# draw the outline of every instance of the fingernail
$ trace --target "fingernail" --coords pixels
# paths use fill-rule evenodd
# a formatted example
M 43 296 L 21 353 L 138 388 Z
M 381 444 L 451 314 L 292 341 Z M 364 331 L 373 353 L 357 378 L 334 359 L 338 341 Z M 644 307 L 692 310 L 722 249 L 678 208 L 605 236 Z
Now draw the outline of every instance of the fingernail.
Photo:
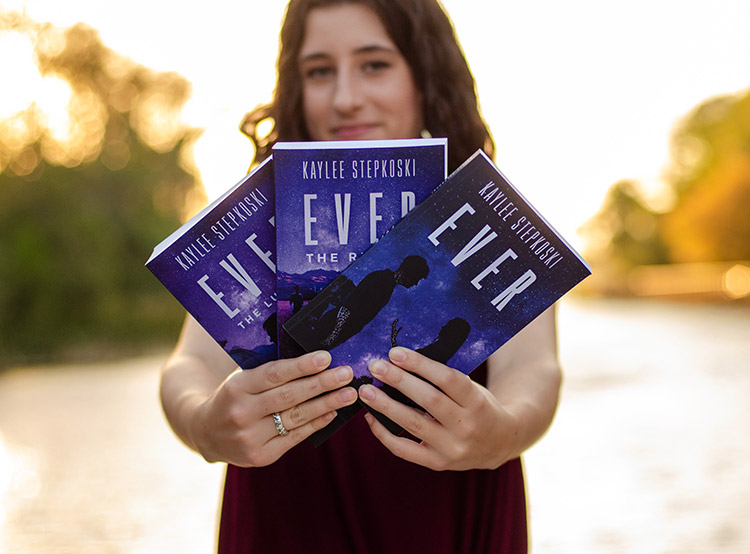
M 340 401 L 349 404 L 357 398 L 357 393 L 352 387 L 348 387 L 341 390 L 338 395 Z
M 335 371 L 335 375 L 338 382 L 348 382 L 353 377 L 353 373 L 351 367 L 347 366 L 342 366 Z
M 404 349 L 399 347 L 395 347 L 390 350 L 389 355 L 390 359 L 395 362 L 401 362 L 405 360 L 407 355 Z
M 373 385 L 364 385 L 360 387 L 359 392 L 360 396 L 366 400 L 371 401 L 375 399 L 375 391 Z
M 370 372 L 375 376 L 379 378 L 384 376 L 387 372 L 387 365 L 381 360 L 376 360 L 371 364 L 370 368 Z
M 327 367 L 330 363 L 331 359 L 330 353 L 326 351 L 322 351 L 315 354 L 313 358 L 313 362 L 316 367 L 321 368 Z

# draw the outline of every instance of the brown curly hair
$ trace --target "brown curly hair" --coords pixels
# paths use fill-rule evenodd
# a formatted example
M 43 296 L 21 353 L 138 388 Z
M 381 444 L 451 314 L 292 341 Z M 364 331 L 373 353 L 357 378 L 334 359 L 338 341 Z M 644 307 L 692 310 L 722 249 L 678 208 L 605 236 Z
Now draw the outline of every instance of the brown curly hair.
M 409 65 L 415 82 L 422 94 L 425 128 L 432 136 L 449 138 L 449 171 L 453 170 L 477 149 L 482 148 L 490 157 L 494 157 L 494 142 L 489 130 L 480 113 L 474 79 L 454 33 L 450 20 L 437 0 L 290 0 L 281 30 L 279 55 L 277 63 L 277 81 L 272 102 L 259 106 L 245 116 L 240 129 L 253 141 L 256 148 L 254 164 L 268 157 L 275 142 L 311 140 L 303 118 L 302 86 L 298 65 L 298 57 L 304 38 L 306 15 L 314 8 L 356 3 L 371 7 L 379 17 L 389 35 Z M 258 126 L 265 121 L 270 123 L 270 132 L 260 135 Z

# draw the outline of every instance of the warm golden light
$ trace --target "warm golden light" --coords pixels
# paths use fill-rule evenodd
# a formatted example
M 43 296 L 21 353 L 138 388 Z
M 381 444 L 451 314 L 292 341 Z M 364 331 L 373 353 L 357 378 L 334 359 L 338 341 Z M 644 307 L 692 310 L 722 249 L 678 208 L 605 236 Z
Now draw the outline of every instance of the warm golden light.
M 33 102 L 38 106 L 42 113 L 43 121 L 51 136 L 57 140 L 64 141 L 70 125 L 70 118 L 67 107 L 71 100 L 72 95 L 72 91 L 68 82 L 54 75 L 43 76 L 38 88 L 38 98 Z
M 31 38 L 25 33 L 14 31 L 0 31 L 0 57 L 3 61 L 3 70 L 6 76 L 13 75 L 14 81 L 14 86 L 3 86 L 0 92 L 0 119 L 4 119 L 26 109 L 31 101 L 28 93 L 34 90 L 41 77 L 34 63 L 33 54 L 33 44 Z
M 628 275 L 627 281 L 629 292 L 636 296 L 647 297 L 698 297 L 725 298 L 736 300 L 750 296 L 750 265 L 746 262 L 735 263 L 715 262 L 704 262 L 706 263 L 674 264 L 643 266 L 632 269 Z
M 3 88 L 0 104 L 0 172 L 12 161 L 14 173 L 25 175 L 31 173 L 40 161 L 38 155 L 27 147 L 37 141 L 41 141 L 42 155 L 52 163 L 69 166 L 74 166 L 98 153 L 98 140 L 104 131 L 100 107 L 90 94 L 73 95 L 70 84 L 56 75 L 42 75 L 35 61 L 34 52 L 35 45 L 49 53 L 64 45 L 57 36 L 62 32 L 52 30 L 39 34 L 32 28 L 22 30 L 0 33 L 0 58 L 11 63 L 6 72 L 14 76 L 14 86 Z
M 722 286 L 726 295 L 734 299 L 742 298 L 750 295 L 750 267 L 742 264 L 737 264 L 732 267 L 723 274 L 722 279 Z
M 113 171 L 123 169 L 131 159 L 131 147 L 124 125 L 111 125 L 113 116 L 125 115 L 141 141 L 160 154 L 173 150 L 179 140 L 184 139 L 190 127 L 183 121 L 182 108 L 190 94 L 191 84 L 175 72 L 163 73 L 155 72 L 112 50 L 102 43 L 97 31 L 83 24 L 62 28 L 34 21 L 25 15 L 0 13 L 0 43 L 0 58 L 9 63 L 4 70 L 13 76 L 13 86 L 0 90 L 0 172 L 9 167 L 17 176 L 31 175 L 43 159 L 56 166 L 74 167 L 100 158 L 103 165 Z M 188 148 L 184 148 L 181 161 L 185 167 L 196 168 Z
M 750 541 L 749 405 L 750 258 L 743 254 L 722 257 L 730 262 L 666 264 L 652 260 L 623 276 L 606 267 L 583 284 L 598 282 L 603 293 L 643 298 L 570 298 L 559 305 L 560 357 L 565 373 L 558 414 L 549 435 L 526 456 L 533 550 L 559 554 L 746 551 Z M 575 230 L 597 211 L 608 188 L 620 179 L 641 185 L 646 208 L 665 213 L 677 203 L 677 194 L 664 186 L 672 130 L 693 108 L 714 95 L 745 94 L 750 82 L 748 70 L 750 1 L 695 2 L 638 0 L 625 4 L 596 1 L 477 2 L 441 0 L 452 17 L 476 79 L 484 115 L 496 138 L 499 167 L 575 247 L 588 238 L 603 250 L 612 245 L 611 233 L 620 223 L 630 239 L 644 239 L 662 232 L 657 220 L 632 211 L 620 220 L 606 219 L 589 237 L 576 237 Z M 186 137 L 179 164 L 199 173 L 211 199 L 242 178 L 252 159 L 252 144 L 237 130 L 243 115 L 272 96 L 279 24 L 286 0 L 179 4 L 149 0 L 130 0 L 125 11 L 95 0 L 3 0 L 0 12 L 0 174 L 10 167 L 17 190 L 42 191 L 54 173 L 75 174 L 49 165 L 74 167 L 98 155 L 96 175 L 111 182 L 107 170 L 136 169 L 139 175 L 154 175 L 144 144 L 160 152 L 179 141 L 183 124 L 203 131 Z M 0 372 L 0 552 L 208 552 L 215 546 L 215 519 L 224 469 L 188 452 L 169 431 L 154 392 L 163 355 L 123 363 Z M 49 236 L 54 246 L 65 230 L 77 241 L 75 250 L 113 273 L 129 265 L 122 249 L 113 263 L 92 252 L 97 234 L 86 227 L 39 226 L 29 209 L 17 209 L 19 229 L 7 233 L 34 253 L 43 250 L 28 238 Z M 128 196 L 108 216 L 106 227 L 130 245 L 147 228 Z M 165 179 L 153 185 L 155 211 L 169 215 L 185 197 L 192 214 L 204 200 L 194 188 L 183 194 L 173 181 Z M 745 216 L 750 196 L 720 196 L 718 177 L 706 196 L 693 200 L 697 214 L 712 202 Z M 684 166 L 714 155 L 708 142 L 688 138 L 674 145 Z M 99 273 L 84 274 L 72 255 L 63 257 L 89 300 L 99 293 Z M 747 244 L 747 236 L 720 217 L 705 217 L 708 229 L 726 225 L 728 239 Z M 84 222 L 94 212 L 78 201 L 55 210 L 76 215 L 66 221 Z M 61 294 L 36 311 L 47 320 L 64 305 Z M 705 238 L 697 225 L 686 225 L 683 243 L 697 244 Z M 40 70 L 65 53 L 66 74 Z M 29 282 L 29 299 L 45 291 L 18 270 L 16 283 Z M 101 54 L 94 72 L 86 72 L 86 55 Z M 19 256 L 19 267 L 46 264 Z M 125 307 L 146 314 L 139 301 Z M 67 31 L 83 21 L 74 37 Z

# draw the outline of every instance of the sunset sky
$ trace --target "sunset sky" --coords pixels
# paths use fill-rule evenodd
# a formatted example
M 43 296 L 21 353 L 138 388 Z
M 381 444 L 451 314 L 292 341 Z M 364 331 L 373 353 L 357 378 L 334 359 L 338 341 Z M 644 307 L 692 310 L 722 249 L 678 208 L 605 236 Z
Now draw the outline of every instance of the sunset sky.
M 703 100 L 716 95 L 744 91 L 750 84 L 750 32 L 750 3 L 745 0 L 632 0 L 624 4 L 589 0 L 510 2 L 444 0 L 477 80 L 482 107 L 497 142 L 497 165 L 573 244 L 581 245 L 576 229 L 597 211 L 609 186 L 621 178 L 636 178 L 655 191 L 668 157 L 669 134 L 675 122 Z M 161 71 L 177 71 L 193 84 L 193 94 L 184 111 L 186 123 L 206 129 L 194 153 L 210 198 L 216 197 L 244 174 L 251 155 L 250 143 L 236 129 L 244 113 L 271 96 L 278 30 L 285 3 L 279 0 L 257 0 L 172 3 L 164 0 L 132 0 L 126 4 L 76 0 L 5 0 L 2 9 L 24 11 L 33 19 L 65 27 L 80 21 L 98 29 L 104 44 L 142 64 Z M 29 47 L 0 32 L 0 54 L 7 69 L 17 77 L 15 89 L 0 91 L 0 117 L 32 100 L 51 106 L 65 96 L 53 87 L 41 86 L 31 61 Z

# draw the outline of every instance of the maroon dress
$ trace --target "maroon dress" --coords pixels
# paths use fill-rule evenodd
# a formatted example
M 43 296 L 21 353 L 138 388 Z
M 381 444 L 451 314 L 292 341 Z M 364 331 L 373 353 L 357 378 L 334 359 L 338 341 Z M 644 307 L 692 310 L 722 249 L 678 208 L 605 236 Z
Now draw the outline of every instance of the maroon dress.
M 371 433 L 361 413 L 317 449 L 308 442 L 299 445 L 269 467 L 248 469 L 229 466 L 227 471 L 219 537 L 219 553 L 288 554 L 324 552 L 328 554 L 440 554 L 527 553 L 526 502 L 521 460 L 512 460 L 496 470 L 481 470 L 436 472 L 393 456 Z M 485 382 L 486 370 L 482 366 L 471 374 L 479 382 Z

